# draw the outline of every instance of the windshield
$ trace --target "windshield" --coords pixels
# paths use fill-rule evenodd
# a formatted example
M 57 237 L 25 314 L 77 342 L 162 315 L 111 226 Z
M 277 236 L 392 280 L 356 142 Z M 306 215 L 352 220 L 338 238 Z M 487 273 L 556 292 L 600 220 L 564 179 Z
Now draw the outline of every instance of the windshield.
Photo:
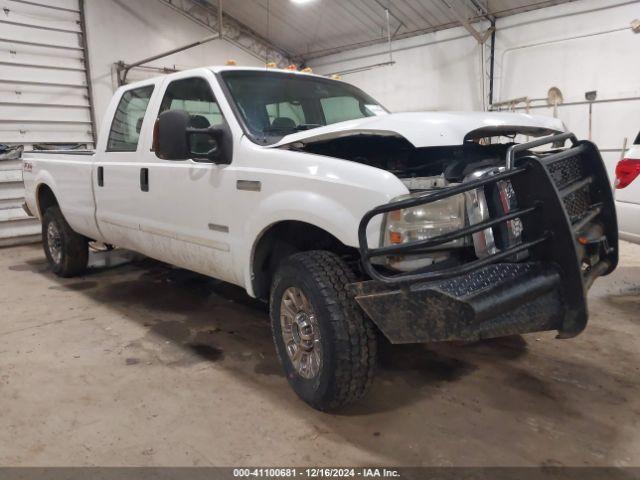
M 221 74 L 248 132 L 254 141 L 263 144 L 275 143 L 284 136 L 293 133 L 339 122 L 388 113 L 385 109 L 369 96 L 354 86 L 342 82 L 316 77 L 285 73 L 258 71 L 226 71 Z

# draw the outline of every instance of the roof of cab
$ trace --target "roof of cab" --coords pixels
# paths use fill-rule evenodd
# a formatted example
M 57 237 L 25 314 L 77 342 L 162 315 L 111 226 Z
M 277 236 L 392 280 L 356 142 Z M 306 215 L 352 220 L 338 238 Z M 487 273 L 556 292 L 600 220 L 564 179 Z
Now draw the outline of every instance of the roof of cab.
M 181 76 L 186 73 L 193 72 L 193 73 L 200 72 L 207 70 L 217 73 L 227 71 L 247 71 L 270 72 L 325 78 L 325 79 L 329 77 L 308 72 L 304 72 L 295 70 L 282 69 L 273 67 L 254 67 L 232 66 L 207 66 L 205 67 L 199 67 L 161 75 L 129 83 L 120 87 L 127 90 L 141 86 L 155 84 L 162 79 L 166 77 Z
M 284 69 L 273 67 L 254 67 L 232 66 L 210 66 L 209 69 L 216 73 L 226 71 L 263 71 L 302 75 L 309 76 L 313 76 L 326 78 L 324 76 L 315 74 L 311 72 L 305 72 L 296 70 L 292 70 Z

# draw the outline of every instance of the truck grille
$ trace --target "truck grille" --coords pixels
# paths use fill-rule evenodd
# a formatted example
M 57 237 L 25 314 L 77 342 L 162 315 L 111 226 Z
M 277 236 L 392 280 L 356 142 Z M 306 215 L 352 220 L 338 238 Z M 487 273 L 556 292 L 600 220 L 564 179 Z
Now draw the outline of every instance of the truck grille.
M 573 156 L 552 164 L 547 168 L 556 186 L 560 190 L 573 184 L 587 177 L 585 170 L 584 164 L 580 156 Z M 587 184 L 576 191 L 567 195 L 563 199 L 564 205 L 573 224 L 586 214 L 591 204 L 591 195 L 589 185 Z
M 564 203 L 572 223 L 574 223 L 586 214 L 591 204 L 590 198 L 589 187 L 587 186 L 576 192 L 564 198 Z

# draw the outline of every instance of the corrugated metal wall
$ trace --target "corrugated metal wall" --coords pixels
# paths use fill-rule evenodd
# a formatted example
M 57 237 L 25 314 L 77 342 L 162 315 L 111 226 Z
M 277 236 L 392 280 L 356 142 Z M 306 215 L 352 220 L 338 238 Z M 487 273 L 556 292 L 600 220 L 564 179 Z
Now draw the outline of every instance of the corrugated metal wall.
M 33 242 L 39 240 L 40 225 L 36 219 L 27 215 L 21 206 L 23 202 L 24 192 L 20 155 L 21 147 L 4 153 L 0 153 L 0 247 L 5 246 Z
M 90 85 L 88 79 L 82 0 L 0 0 L 0 144 L 12 146 L 23 145 L 26 150 L 46 144 L 48 149 L 63 145 L 80 144 L 92 149 L 94 141 L 94 122 L 92 112 Z M 16 160 L 3 160 L 0 151 L 0 245 L 14 244 L 35 239 L 39 231 L 38 221 L 27 217 L 20 208 L 23 198 L 21 164 Z

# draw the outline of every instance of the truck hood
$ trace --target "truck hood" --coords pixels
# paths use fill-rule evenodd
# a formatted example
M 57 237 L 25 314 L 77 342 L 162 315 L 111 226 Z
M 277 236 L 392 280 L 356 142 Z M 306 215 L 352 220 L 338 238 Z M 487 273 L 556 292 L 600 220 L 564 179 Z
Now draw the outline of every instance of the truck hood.
M 287 135 L 270 147 L 279 147 L 295 143 L 310 143 L 357 135 L 379 135 L 403 137 L 416 148 L 459 145 L 470 138 L 497 135 L 512 135 L 518 133 L 536 137 L 565 131 L 564 124 L 558 119 L 544 116 L 514 113 L 488 112 L 409 112 L 389 114 L 341 122 Z

